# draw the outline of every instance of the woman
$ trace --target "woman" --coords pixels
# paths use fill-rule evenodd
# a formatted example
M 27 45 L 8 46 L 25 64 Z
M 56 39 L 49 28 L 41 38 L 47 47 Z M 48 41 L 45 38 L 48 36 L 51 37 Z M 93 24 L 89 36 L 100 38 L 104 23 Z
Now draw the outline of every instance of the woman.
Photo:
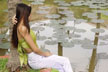
M 31 12 L 31 7 L 26 5 L 27 4 L 25 4 L 21 3 L 17 4 L 16 11 L 16 16 L 17 17 L 13 18 L 14 27 L 13 25 L 12 39 L 11 41 L 14 47 L 19 49 L 18 50 L 20 57 L 20 62 L 22 67 L 23 64 L 27 64 L 26 61 L 27 61 L 31 68 L 36 69 L 51 68 L 53 68 L 59 70 L 59 72 L 73 72 L 70 62 L 68 58 L 56 55 L 54 55 L 49 52 L 44 52 L 39 49 L 37 44 L 36 41 L 36 36 L 32 30 L 30 28 L 29 23 Z M 27 56 L 27 60 L 26 59 Z

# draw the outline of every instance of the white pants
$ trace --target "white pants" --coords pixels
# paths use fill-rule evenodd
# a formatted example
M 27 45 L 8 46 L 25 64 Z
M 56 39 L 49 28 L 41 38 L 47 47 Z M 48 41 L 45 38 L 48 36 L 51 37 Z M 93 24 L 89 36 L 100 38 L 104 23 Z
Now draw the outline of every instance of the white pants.
M 58 70 L 60 71 L 58 72 L 73 72 L 69 59 L 66 57 L 56 55 L 52 55 L 48 57 L 45 57 L 37 54 L 33 52 L 31 53 L 29 53 L 28 56 L 28 64 L 34 69 L 48 68 L 54 68 Z

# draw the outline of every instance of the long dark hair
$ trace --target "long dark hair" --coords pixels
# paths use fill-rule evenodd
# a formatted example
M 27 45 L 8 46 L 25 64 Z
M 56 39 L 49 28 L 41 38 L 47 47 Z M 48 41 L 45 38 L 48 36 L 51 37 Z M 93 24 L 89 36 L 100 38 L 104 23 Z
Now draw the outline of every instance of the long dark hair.
M 30 15 L 31 11 L 31 7 L 25 4 L 21 3 L 19 3 L 18 5 L 17 3 L 16 10 L 16 14 L 17 22 L 13 27 L 12 36 L 11 41 L 12 45 L 16 48 L 18 47 L 18 39 L 17 32 L 17 28 L 21 21 L 23 20 L 24 25 L 28 30 L 29 34 L 30 32 L 29 19 L 28 19 Z

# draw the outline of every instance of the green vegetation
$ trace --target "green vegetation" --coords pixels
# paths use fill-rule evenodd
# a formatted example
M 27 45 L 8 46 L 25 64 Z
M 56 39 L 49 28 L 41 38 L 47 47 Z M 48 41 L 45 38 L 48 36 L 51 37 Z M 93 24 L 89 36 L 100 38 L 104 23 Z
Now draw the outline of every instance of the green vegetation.
M 8 70 L 6 69 L 6 64 L 8 62 L 8 59 L 0 59 L 0 72 L 8 72 Z M 25 72 L 41 72 L 39 70 L 33 70 L 33 69 L 30 69 L 31 70 L 25 71 Z M 24 72 L 24 71 L 23 72 Z
M 108 16 L 107 16 L 103 14 L 101 14 L 101 18 L 107 20 L 108 18 Z M 108 9 L 105 9 L 105 11 L 108 11 Z
M 79 6 L 70 6 L 70 10 L 72 10 L 74 14 L 75 18 L 82 19 L 80 18 L 87 19 L 89 18 L 82 16 L 83 13 L 91 11 L 91 9 L 86 6 L 82 6 L 78 7 Z
M 6 10 L 7 12 L 8 7 L 7 6 L 7 0 L 0 0 L 0 6 L 1 4 L 0 9 L 0 19 L 1 17 L 0 22 L 0 27 L 3 27 L 5 22 L 8 20 L 8 16 Z M 75 13 L 75 17 L 78 18 L 85 18 L 83 17 L 82 17 L 82 13 L 85 12 L 92 10 L 91 9 L 87 7 L 83 6 L 80 7 L 70 6 L 70 9 Z M 47 5 L 49 5 L 58 6 L 52 2 L 55 0 L 46 0 L 45 3 Z M 101 18 L 106 20 L 107 18 L 108 20 L 108 16 L 102 14 L 101 17 Z M 28 4 L 32 3 L 26 0 L 21 0 L 23 1 L 23 3 Z M 64 0 L 67 2 L 71 2 L 71 0 Z M 72 1 L 76 1 L 78 0 L 74 0 Z M 108 9 L 107 8 L 107 10 L 108 10 Z
M 22 2 L 26 4 L 29 4 L 32 3 L 26 0 L 22 0 Z
M 8 70 L 6 68 L 6 64 L 8 61 L 8 59 L 1 59 L 0 57 L 0 72 L 8 72 Z M 22 72 L 40 72 L 40 70 L 36 70 L 30 69 L 27 71 L 22 70 L 24 71 L 20 71 Z M 59 72 L 55 69 L 52 69 L 52 72 Z
M 8 7 L 7 0 L 0 0 L 0 27 L 4 27 L 4 23 L 7 22 L 8 18 L 8 12 L 7 14 Z M 26 0 L 21 0 L 24 2 L 22 3 L 29 4 L 31 3 Z
M 0 72 L 8 72 L 6 68 L 6 64 L 8 60 L 9 59 L 0 59 Z
M 8 62 L 8 59 L 0 59 L 0 72 L 8 72 L 8 70 L 6 69 L 6 63 Z M 30 69 L 31 70 L 25 71 L 25 72 L 41 72 L 39 70 L 36 71 L 36 70 Z M 23 71 L 24 72 L 24 71 Z
M 0 0 L 0 27 L 3 27 L 3 25 L 7 20 L 7 13 L 3 11 L 7 9 L 7 0 Z

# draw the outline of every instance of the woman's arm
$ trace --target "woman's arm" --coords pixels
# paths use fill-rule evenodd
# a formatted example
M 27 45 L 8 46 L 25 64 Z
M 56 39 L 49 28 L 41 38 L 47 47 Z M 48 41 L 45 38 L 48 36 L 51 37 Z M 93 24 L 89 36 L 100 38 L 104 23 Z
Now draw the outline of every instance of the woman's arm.
M 33 52 L 34 52 L 40 55 L 44 56 L 48 56 L 53 55 L 51 53 L 47 52 L 42 52 L 35 44 L 31 36 L 28 32 L 27 28 L 24 26 L 21 27 L 23 28 L 18 29 L 19 32 L 28 44 L 31 48 Z

